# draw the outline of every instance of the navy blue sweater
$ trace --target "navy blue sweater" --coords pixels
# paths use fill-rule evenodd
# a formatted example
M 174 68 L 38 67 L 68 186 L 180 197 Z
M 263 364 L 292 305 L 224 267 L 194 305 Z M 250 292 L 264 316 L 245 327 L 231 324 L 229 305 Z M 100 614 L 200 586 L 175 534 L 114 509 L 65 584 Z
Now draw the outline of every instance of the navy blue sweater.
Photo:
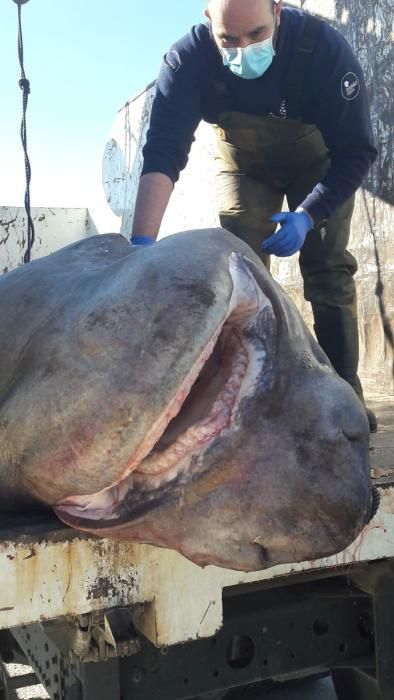
M 254 115 L 270 115 L 283 116 L 283 101 L 285 94 L 285 80 L 295 55 L 296 39 L 301 27 L 303 13 L 297 9 L 283 8 L 276 47 L 276 55 L 271 66 L 260 78 L 248 80 L 235 76 L 222 62 L 222 58 L 206 24 L 195 25 L 187 35 L 175 43 L 164 59 L 158 78 L 146 144 L 143 151 L 144 161 L 142 173 L 162 172 L 176 183 L 180 172 L 186 165 L 195 130 L 202 119 L 210 123 L 217 123 L 220 113 L 236 111 Z M 318 223 L 330 216 L 361 184 L 377 153 L 373 140 L 368 100 L 362 69 L 345 39 L 327 23 L 322 20 L 314 49 L 310 56 L 304 88 L 301 117 L 302 122 L 316 125 L 322 133 L 330 152 L 331 166 L 326 175 L 301 204 Z M 218 91 L 214 85 L 219 82 L 226 84 L 225 90 Z

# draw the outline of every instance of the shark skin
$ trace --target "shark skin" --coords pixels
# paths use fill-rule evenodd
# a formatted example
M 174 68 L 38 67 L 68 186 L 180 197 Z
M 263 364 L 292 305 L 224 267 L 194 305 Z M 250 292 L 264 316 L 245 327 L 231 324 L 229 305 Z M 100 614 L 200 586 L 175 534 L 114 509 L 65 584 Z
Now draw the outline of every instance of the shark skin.
M 102 536 L 174 549 L 202 567 L 209 564 L 246 571 L 329 556 L 343 550 L 357 537 L 370 518 L 373 504 L 368 445 L 369 427 L 365 409 L 351 388 L 339 377 L 305 325 L 295 306 L 248 246 L 224 229 L 206 229 L 177 233 L 149 246 L 131 246 L 121 235 L 111 234 L 90 237 L 0 277 L 0 512 L 50 507 L 66 525 Z

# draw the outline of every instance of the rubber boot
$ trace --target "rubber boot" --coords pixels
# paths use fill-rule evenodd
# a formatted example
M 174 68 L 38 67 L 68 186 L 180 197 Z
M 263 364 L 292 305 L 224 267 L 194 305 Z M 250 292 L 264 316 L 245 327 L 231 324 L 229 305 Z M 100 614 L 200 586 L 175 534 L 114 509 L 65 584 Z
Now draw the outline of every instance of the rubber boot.
M 365 406 L 364 396 L 360 380 L 357 373 L 359 358 L 358 322 L 356 317 L 350 310 L 339 307 L 333 307 L 318 305 L 312 305 L 315 323 L 314 328 L 317 340 L 329 359 L 337 373 L 350 384 L 359 398 Z M 371 432 L 377 432 L 377 419 L 372 410 L 365 407 Z

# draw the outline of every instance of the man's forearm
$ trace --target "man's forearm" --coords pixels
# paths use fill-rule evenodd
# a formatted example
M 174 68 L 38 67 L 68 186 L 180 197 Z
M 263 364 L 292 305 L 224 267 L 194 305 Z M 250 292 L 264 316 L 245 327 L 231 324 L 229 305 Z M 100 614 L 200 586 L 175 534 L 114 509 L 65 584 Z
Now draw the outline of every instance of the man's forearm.
M 141 177 L 136 201 L 132 232 L 132 236 L 150 236 L 156 240 L 173 188 L 173 182 L 167 175 L 158 172 L 146 173 Z

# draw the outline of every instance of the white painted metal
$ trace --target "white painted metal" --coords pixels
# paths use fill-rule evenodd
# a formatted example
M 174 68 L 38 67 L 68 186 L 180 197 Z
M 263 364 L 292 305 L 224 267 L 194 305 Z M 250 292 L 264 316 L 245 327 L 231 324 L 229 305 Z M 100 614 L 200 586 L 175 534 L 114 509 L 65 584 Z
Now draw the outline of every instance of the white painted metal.
M 32 260 L 47 255 L 64 246 L 81 239 L 99 233 L 87 209 L 83 208 L 47 208 L 32 208 L 32 216 L 35 228 L 35 241 L 32 251 Z M 16 267 L 23 263 L 23 254 L 26 247 L 27 224 L 25 208 L 0 206 L 0 274 Z
M 109 205 L 116 216 L 121 217 L 121 231 L 128 239 L 130 235 L 136 193 L 142 165 L 142 148 L 145 142 L 155 90 L 154 84 L 151 84 L 140 94 L 134 99 L 127 102 L 119 111 L 115 120 L 110 138 L 106 146 L 103 157 L 103 164 L 102 179 L 105 196 Z

